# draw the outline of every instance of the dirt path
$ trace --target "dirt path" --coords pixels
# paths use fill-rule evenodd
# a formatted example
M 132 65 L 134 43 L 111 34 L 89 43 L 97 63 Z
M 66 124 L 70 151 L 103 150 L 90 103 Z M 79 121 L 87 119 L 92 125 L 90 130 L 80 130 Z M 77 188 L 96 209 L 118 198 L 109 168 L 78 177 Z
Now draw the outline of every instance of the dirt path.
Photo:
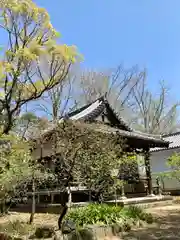
M 133 230 L 121 239 L 128 240 L 176 240 L 180 240 L 180 205 L 172 205 L 174 206 L 169 206 L 150 209 L 146 210 L 149 212 L 153 214 L 157 219 L 157 223 L 153 224 L 152 226 L 148 226 L 137 230 Z

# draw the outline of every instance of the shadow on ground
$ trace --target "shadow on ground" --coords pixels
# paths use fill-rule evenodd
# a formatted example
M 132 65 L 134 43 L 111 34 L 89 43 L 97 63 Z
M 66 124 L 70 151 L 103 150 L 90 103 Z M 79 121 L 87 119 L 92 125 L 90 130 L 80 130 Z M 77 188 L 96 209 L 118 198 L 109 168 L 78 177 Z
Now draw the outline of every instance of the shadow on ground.
M 169 211 L 171 210 L 165 211 L 161 211 L 160 215 L 158 210 L 158 216 L 156 212 L 153 212 L 153 215 L 157 218 L 156 223 L 151 226 L 152 227 L 148 226 L 146 227 L 141 229 L 133 230 L 129 233 L 124 236 L 123 237 L 124 240 L 150 240 L 157 240 L 155 239 L 162 240 L 180 240 L 180 209 L 176 210 Z

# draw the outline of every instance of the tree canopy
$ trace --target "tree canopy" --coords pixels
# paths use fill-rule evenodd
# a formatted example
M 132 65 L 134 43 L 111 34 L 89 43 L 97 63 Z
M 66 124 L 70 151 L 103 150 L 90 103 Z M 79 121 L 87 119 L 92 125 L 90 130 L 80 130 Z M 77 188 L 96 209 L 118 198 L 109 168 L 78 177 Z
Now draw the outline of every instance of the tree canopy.
M 65 44 L 57 44 L 57 38 L 59 37 L 59 33 L 55 30 L 50 21 L 50 18 L 46 10 L 37 6 L 32 0 L 21 1 L 13 0 L 5 0 L 0 2 L 0 9 L 1 21 L 0 28 L 4 30 L 7 36 L 8 42 L 7 46 L 4 46 L 0 63 L 0 111 L 3 127 L 4 125 L 4 133 L 8 133 L 13 124 L 13 119 L 20 111 L 23 105 L 42 96 L 46 91 L 51 89 L 65 79 L 71 65 L 73 63 L 77 60 L 80 55 L 77 52 L 75 46 L 68 46 Z M 46 64 L 46 75 L 43 70 L 44 64 Z
M 1 195 L 0 197 L 1 203 L 14 193 L 18 184 L 28 178 L 35 177 L 39 167 L 37 163 L 32 159 L 29 142 L 24 139 L 26 128 L 32 123 L 40 126 L 40 121 L 38 117 L 30 113 L 20 116 L 23 107 L 27 104 L 41 97 L 46 92 L 54 87 L 61 82 L 65 80 L 69 70 L 72 64 L 81 58 L 77 51 L 75 46 L 68 46 L 65 44 L 58 44 L 57 41 L 60 35 L 51 24 L 49 15 L 45 9 L 39 7 L 31 0 L 5 0 L 0 2 L 0 29 L 7 39 L 7 44 L 1 48 L 0 63 L 0 140 L 1 154 L 0 179 Z M 44 71 L 44 65 L 46 65 L 46 74 Z

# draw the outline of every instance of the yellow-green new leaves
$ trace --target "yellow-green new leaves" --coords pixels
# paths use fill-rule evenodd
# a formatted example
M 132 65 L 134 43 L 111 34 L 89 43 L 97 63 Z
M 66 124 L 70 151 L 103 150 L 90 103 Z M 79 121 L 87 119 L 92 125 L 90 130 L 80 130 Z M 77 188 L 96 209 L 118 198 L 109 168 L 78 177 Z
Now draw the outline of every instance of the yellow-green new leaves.
M 23 20 L 21 21 L 26 20 L 23 22 L 27 25 L 29 25 L 33 22 L 43 29 L 47 29 L 50 33 L 51 31 L 52 36 L 56 36 L 56 31 L 51 24 L 49 15 L 45 9 L 43 8 L 38 7 L 33 1 L 29 0 L 5 0 L 0 2 L 0 7 L 2 10 L 2 16 L 4 19 L 4 26 L 6 27 L 10 27 L 11 22 L 9 16 L 11 14 L 14 20 L 18 21 Z
M 12 117 L 16 111 L 17 111 L 25 104 L 40 97 L 44 93 L 66 79 L 70 66 L 77 61 L 81 60 L 81 56 L 79 55 L 75 46 L 69 46 L 65 44 L 57 44 L 56 41 L 59 34 L 52 26 L 49 15 L 45 9 L 39 7 L 31 0 L 5 0 L 0 2 L 0 12 L 1 22 L 0 27 L 7 32 L 8 44 L 7 48 L 4 52 L 3 60 L 0 63 L 0 101 L 1 99 L 0 114 L 3 110 L 7 114 L 9 114 L 8 121 L 5 132 L 8 132 L 12 125 Z

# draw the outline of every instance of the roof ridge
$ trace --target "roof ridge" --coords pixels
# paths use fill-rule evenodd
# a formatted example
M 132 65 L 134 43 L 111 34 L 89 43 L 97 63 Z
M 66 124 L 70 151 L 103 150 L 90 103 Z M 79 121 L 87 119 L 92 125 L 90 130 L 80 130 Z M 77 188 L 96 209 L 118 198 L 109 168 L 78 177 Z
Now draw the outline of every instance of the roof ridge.
M 155 137 L 157 137 L 161 139 L 164 137 L 160 134 L 155 134 L 143 132 L 136 130 L 133 131 L 136 133 L 137 133 L 141 134 L 145 136 L 149 136 L 157 138 Z
M 114 114 L 117 118 L 117 119 L 123 123 L 129 130 L 129 131 L 133 131 L 133 130 L 129 125 L 124 118 L 125 117 L 120 116 L 120 114 L 115 111 L 113 107 L 108 100 L 107 94 L 106 92 L 104 96 L 102 96 L 104 101 L 108 106 L 109 107 L 110 107 Z

